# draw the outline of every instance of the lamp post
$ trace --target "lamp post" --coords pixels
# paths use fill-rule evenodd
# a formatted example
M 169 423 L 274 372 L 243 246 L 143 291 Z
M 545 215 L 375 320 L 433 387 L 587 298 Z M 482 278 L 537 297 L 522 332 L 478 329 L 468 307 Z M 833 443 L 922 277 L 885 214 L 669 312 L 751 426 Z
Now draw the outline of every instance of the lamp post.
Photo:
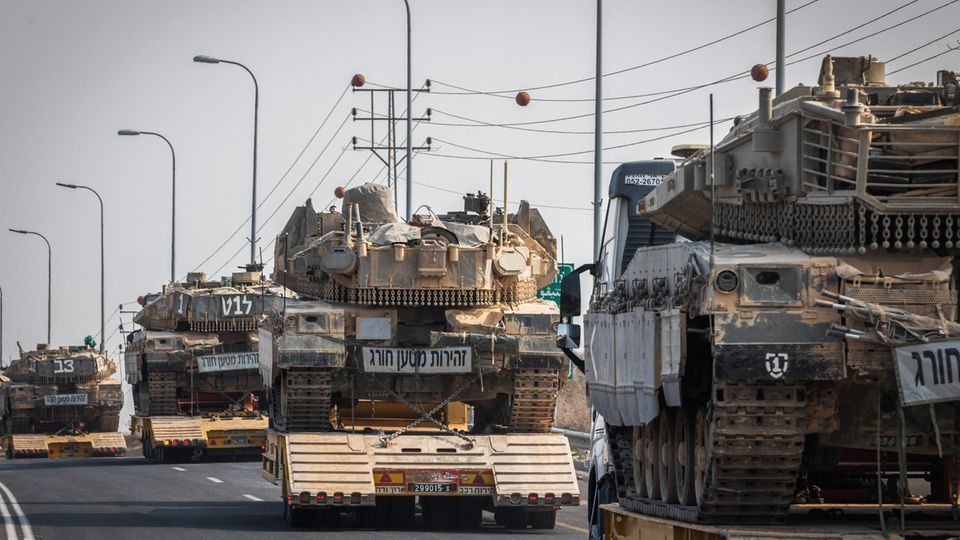
M 43 239 L 47 246 L 48 250 L 48 291 L 47 314 L 47 345 L 51 345 L 51 317 L 52 279 L 52 252 L 49 241 L 47 239 L 43 234 L 37 232 L 17 229 L 9 229 L 10 232 L 27 235 L 34 235 Z
M 193 61 L 198 63 L 213 64 L 223 63 L 238 66 L 247 72 L 253 81 L 255 93 L 254 108 L 253 156 L 253 171 L 251 213 L 250 260 L 247 271 L 251 271 L 257 267 L 257 256 L 256 252 L 257 232 L 256 222 L 257 206 L 257 151 L 258 127 L 259 86 L 256 78 L 250 69 L 238 62 L 221 59 L 205 55 L 198 55 L 193 58 Z
M 97 191 L 90 187 L 82 185 L 70 184 L 57 182 L 56 185 L 66 188 L 86 190 L 94 194 L 98 198 L 100 209 L 100 264 L 101 268 L 100 285 L 100 305 L 100 345 L 99 349 L 101 354 L 105 354 L 105 280 L 104 241 L 104 210 L 102 198 Z
M 409 1 L 404 0 L 406 10 L 407 32 L 407 65 L 406 74 L 407 78 L 406 99 L 407 116 L 406 121 L 406 215 L 407 221 L 411 220 L 413 211 L 412 192 L 412 100 L 411 65 L 411 19 Z
M 170 282 L 176 281 L 175 266 L 175 244 L 176 204 L 176 158 L 174 148 L 169 140 L 164 136 L 156 132 L 144 131 L 139 131 L 128 129 L 121 129 L 116 133 L 120 136 L 130 136 L 149 135 L 157 137 L 163 140 L 168 146 L 171 152 L 172 164 L 172 175 L 171 216 L 171 251 L 170 274 Z

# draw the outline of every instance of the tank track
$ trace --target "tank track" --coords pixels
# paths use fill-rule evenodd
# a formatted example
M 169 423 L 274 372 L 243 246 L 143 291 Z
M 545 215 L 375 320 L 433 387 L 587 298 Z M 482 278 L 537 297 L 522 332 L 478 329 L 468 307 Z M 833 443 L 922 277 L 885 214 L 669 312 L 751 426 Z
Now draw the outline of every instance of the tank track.
M 120 412 L 117 408 L 117 410 L 104 411 L 101 416 L 100 429 L 101 431 L 110 432 L 114 432 L 119 431 Z
M 514 388 L 511 401 L 511 409 L 509 431 L 517 433 L 548 433 L 552 430 L 559 389 L 559 372 L 555 369 L 518 369 L 513 371 L 514 383 Z
M 171 373 L 161 372 L 159 373 L 149 373 L 148 378 L 149 414 L 154 416 L 163 415 L 175 415 L 177 411 L 176 388 L 176 373 Z
M 281 394 L 283 400 L 281 409 L 283 418 L 279 420 L 278 425 L 282 425 L 289 432 L 306 432 L 329 431 L 333 429 L 330 421 L 332 374 L 330 370 L 301 368 L 293 368 L 284 371 L 282 382 L 283 386 Z
M 20 410 L 14 410 L 10 415 L 10 424 L 11 432 L 15 434 L 31 433 L 31 424 L 29 410 L 18 409 Z
M 689 522 L 698 521 L 732 523 L 778 523 L 785 520 L 794 497 L 796 481 L 800 470 L 804 442 L 805 396 L 803 387 L 772 384 L 739 383 L 717 385 L 709 417 L 708 468 L 702 505 L 698 508 L 638 497 L 633 481 L 633 447 L 630 428 L 614 428 L 609 433 L 618 484 L 619 503 L 622 507 L 639 513 Z

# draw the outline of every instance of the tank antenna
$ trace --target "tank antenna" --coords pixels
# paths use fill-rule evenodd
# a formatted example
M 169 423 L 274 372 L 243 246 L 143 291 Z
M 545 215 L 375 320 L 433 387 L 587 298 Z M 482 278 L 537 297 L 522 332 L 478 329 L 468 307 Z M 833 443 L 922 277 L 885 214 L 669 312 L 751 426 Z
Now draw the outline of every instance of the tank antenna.
M 710 187 L 711 191 L 710 212 L 710 271 L 712 272 L 714 267 L 715 239 L 715 208 L 716 194 L 715 187 L 716 183 L 715 178 L 715 159 L 714 136 L 714 96 L 712 92 L 709 96 L 710 156 Z
M 503 185 L 504 193 L 503 200 L 504 198 L 503 219 L 503 230 L 501 234 L 505 236 L 508 230 L 508 161 L 504 159 L 503 166 L 504 164 Z M 501 245 L 503 245 L 503 241 L 501 241 Z
M 489 201 L 488 205 L 489 209 L 489 224 L 491 239 L 492 242 L 493 232 L 494 201 L 493 197 L 494 181 L 494 161 L 491 159 L 489 163 L 490 167 L 489 174 Z

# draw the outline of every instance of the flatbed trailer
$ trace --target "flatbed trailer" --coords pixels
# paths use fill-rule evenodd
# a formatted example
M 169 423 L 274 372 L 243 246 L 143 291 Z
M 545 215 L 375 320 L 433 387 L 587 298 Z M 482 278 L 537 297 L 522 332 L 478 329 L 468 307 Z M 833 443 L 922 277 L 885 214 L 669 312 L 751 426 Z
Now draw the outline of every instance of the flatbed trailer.
M 898 504 L 884 505 L 885 525 L 881 525 L 878 506 L 867 504 L 813 504 L 793 505 L 787 523 L 767 525 L 730 525 L 691 523 L 635 513 L 613 503 L 600 505 L 604 521 L 604 538 L 610 540 L 734 540 L 780 539 L 803 540 L 891 540 L 947 539 L 960 537 L 960 521 L 954 520 L 952 505 L 938 504 L 906 505 L 904 513 L 906 519 L 902 528 Z
M 131 434 L 142 441 L 144 456 L 158 463 L 187 458 L 199 460 L 205 457 L 224 456 L 257 460 L 265 448 L 268 416 L 262 414 L 258 415 L 162 416 L 131 416 Z
M 95 432 L 75 435 L 15 434 L 3 436 L 0 440 L 6 459 L 35 458 L 73 458 L 96 457 L 116 457 L 125 456 L 127 451 L 125 437 L 120 432 Z
M 493 511 L 498 522 L 509 528 L 554 528 L 557 508 L 580 504 L 580 495 L 570 447 L 566 436 L 554 434 L 471 435 L 472 445 L 455 435 L 438 433 L 405 433 L 384 443 L 381 435 L 341 432 L 283 433 L 270 430 L 267 436 L 267 450 L 263 453 L 262 478 L 282 486 L 285 519 L 292 526 L 301 526 L 320 516 L 335 516 L 346 510 L 358 511 L 361 519 L 375 526 L 403 526 L 412 524 L 417 502 L 423 508 L 425 521 L 438 525 L 468 528 L 480 525 L 483 510 Z

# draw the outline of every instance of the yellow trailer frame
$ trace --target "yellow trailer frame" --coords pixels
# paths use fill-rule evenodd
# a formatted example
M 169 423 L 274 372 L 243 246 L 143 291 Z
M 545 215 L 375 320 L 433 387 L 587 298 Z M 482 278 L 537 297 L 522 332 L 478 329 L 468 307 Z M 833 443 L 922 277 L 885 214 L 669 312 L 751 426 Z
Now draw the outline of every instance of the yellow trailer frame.
M 897 540 L 917 538 L 933 538 L 956 537 L 960 532 L 960 523 L 951 521 L 951 506 L 946 504 L 911 505 L 907 507 L 906 528 L 902 531 L 897 523 L 889 520 L 885 534 L 879 522 L 877 505 L 838 505 L 814 504 L 794 505 L 786 523 L 778 525 L 725 525 L 689 523 L 635 513 L 613 503 L 600 505 L 604 521 L 604 538 L 608 540 L 747 540 L 770 539 L 813 540 Z M 888 512 L 900 509 L 896 504 L 883 507 Z M 911 518 L 910 512 L 922 513 Z
M 0 438 L 3 450 L 8 459 L 31 458 L 75 458 L 98 457 L 116 457 L 125 456 L 127 451 L 126 440 L 120 432 L 95 432 L 76 435 L 11 434 Z
M 570 446 L 566 437 L 558 434 L 471 435 L 472 445 L 455 435 L 436 433 L 406 433 L 386 442 L 378 435 L 342 432 L 316 433 L 283 433 L 270 430 L 267 436 L 267 450 L 263 453 L 261 475 L 266 481 L 281 485 L 287 517 L 303 512 L 371 508 L 399 497 L 428 499 L 470 497 L 482 501 L 485 508 L 510 516 L 507 521 L 519 527 L 553 528 L 556 510 L 563 506 L 580 505 L 580 494 Z M 547 519 L 527 519 L 532 513 Z
M 229 455 L 257 460 L 266 447 L 266 434 L 269 423 L 268 416 L 261 414 L 231 414 L 203 416 L 131 416 L 131 434 L 142 441 L 144 456 L 163 463 L 177 456 L 189 456 L 193 459 L 200 459 L 205 456 L 220 455 Z

